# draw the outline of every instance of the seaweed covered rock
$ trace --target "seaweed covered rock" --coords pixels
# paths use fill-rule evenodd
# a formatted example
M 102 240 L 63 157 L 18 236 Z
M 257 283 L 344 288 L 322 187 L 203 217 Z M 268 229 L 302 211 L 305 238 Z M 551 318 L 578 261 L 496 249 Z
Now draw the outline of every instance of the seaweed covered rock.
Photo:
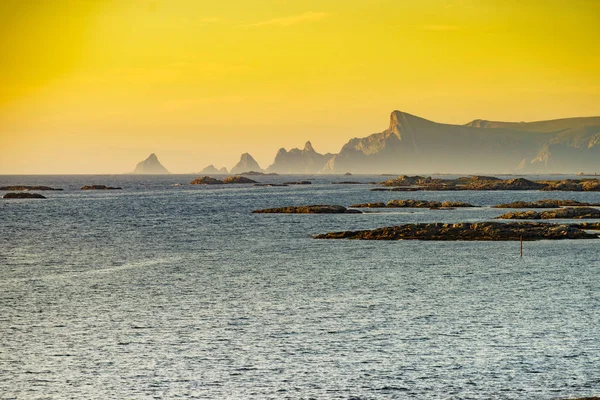
M 197 178 L 196 179 L 190 182 L 190 184 L 204 184 L 208 185 L 217 184 L 223 184 L 224 182 L 220 180 L 208 176 L 205 176 Z

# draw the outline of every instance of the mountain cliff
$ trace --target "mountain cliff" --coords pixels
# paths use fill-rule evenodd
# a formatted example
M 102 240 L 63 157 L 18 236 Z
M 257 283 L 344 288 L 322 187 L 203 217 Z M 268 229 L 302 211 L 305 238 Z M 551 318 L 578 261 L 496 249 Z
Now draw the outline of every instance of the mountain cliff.
M 139 162 L 134 169 L 133 174 L 157 174 L 155 175 L 164 174 L 169 174 L 165 167 L 160 163 L 156 155 L 153 152 L 148 158 L 143 161 Z
M 288 152 L 282 147 L 278 152 L 272 165 L 267 168 L 267 171 L 276 173 L 285 174 L 312 173 L 316 173 L 324 169 L 325 165 L 333 156 L 333 153 L 321 154 L 315 151 L 310 141 L 307 141 L 303 149 L 301 150 L 297 148 L 292 149 Z
M 230 174 L 239 174 L 245 172 L 253 171 L 258 172 L 264 172 L 264 171 L 249 153 L 242 154 L 239 162 L 231 169 Z
M 437 172 L 458 173 L 505 173 L 517 172 L 530 173 L 575 172 L 580 170 L 595 171 L 600 169 L 600 117 L 576 118 L 526 123 L 517 123 L 476 120 L 464 125 L 441 124 L 395 110 L 391 115 L 388 130 L 362 138 L 354 138 L 342 147 L 341 151 L 327 162 L 322 172 L 339 173 L 348 171 L 363 173 L 401 172 L 406 173 L 433 173 Z

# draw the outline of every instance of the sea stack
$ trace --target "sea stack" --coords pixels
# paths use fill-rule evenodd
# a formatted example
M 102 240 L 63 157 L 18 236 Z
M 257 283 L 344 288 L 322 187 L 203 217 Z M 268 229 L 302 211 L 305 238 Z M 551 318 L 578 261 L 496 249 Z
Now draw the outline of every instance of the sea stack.
M 259 172 L 264 172 L 264 171 L 249 153 L 242 154 L 239 162 L 231 169 L 230 174 L 240 174 L 244 172 L 254 171 Z
M 159 161 L 156 155 L 153 153 L 146 159 L 138 163 L 133 172 L 133 174 L 151 174 L 155 175 L 170 174 L 167 170 Z

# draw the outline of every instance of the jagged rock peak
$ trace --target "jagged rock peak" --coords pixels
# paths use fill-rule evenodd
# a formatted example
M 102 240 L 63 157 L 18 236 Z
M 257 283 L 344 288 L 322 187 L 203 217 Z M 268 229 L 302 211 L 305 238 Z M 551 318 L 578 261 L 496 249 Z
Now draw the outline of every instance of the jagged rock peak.
M 310 141 L 307 141 L 304 147 L 303 151 L 306 152 L 315 152 L 314 147 L 313 149 L 312 145 Z
M 154 152 L 148 158 L 143 161 L 139 162 L 136 166 L 132 174 L 169 174 L 166 168 L 159 162 L 158 158 Z
M 240 161 L 229 171 L 233 174 L 239 174 L 245 172 L 251 171 L 264 172 L 264 171 L 255 160 L 249 153 L 243 153 L 240 158 Z

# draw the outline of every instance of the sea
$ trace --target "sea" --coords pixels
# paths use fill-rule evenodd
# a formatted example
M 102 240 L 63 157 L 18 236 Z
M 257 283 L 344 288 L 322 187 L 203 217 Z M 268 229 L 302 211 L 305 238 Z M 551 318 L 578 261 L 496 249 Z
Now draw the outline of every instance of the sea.
M 491 220 L 506 211 L 490 207 L 499 203 L 550 198 L 600 202 L 599 192 L 481 191 L 375 192 L 373 183 L 390 177 L 358 175 L 251 176 L 264 184 L 310 179 L 311 184 L 273 187 L 246 185 L 189 185 L 198 175 L 139 176 L 126 175 L 18 176 L 0 175 L 0 185 L 48 185 L 65 190 L 43 192 L 47 200 L 0 200 L 0 399 L 561 399 L 600 395 L 600 240 L 526 241 L 520 258 L 519 242 L 365 241 L 312 239 L 312 235 L 333 231 L 363 229 L 417 222 L 467 222 Z M 409 209 L 365 209 L 363 214 L 314 215 L 252 214 L 253 209 L 294 205 L 363 203 L 393 199 L 467 201 L 482 208 L 447 210 Z M 94 183 L 121 187 L 120 191 L 81 191 L 81 187 Z M 332 184 L 350 180 L 365 184 Z

